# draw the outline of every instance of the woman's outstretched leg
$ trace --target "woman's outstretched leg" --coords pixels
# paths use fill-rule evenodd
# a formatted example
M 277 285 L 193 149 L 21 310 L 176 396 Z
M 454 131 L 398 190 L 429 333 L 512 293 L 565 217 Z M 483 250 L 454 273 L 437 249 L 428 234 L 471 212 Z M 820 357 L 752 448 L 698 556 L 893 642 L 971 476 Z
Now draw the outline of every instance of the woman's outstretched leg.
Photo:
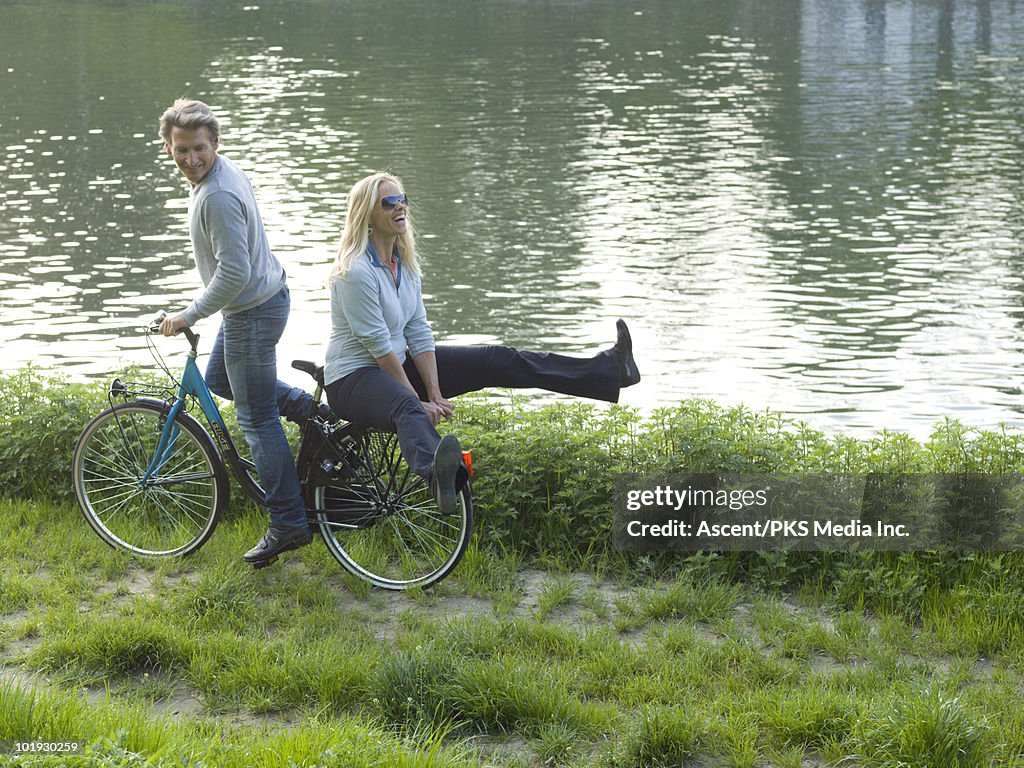
M 633 359 L 631 340 L 624 322 L 619 320 L 617 345 L 592 357 L 583 358 L 551 353 L 527 351 L 499 345 L 457 346 L 439 345 L 435 350 L 440 388 L 444 397 L 448 398 L 490 387 L 505 388 L 536 388 L 567 395 L 612 402 L 618 402 L 620 388 L 637 383 L 640 377 Z M 405 364 L 406 371 L 421 397 L 425 397 L 422 383 L 411 360 Z

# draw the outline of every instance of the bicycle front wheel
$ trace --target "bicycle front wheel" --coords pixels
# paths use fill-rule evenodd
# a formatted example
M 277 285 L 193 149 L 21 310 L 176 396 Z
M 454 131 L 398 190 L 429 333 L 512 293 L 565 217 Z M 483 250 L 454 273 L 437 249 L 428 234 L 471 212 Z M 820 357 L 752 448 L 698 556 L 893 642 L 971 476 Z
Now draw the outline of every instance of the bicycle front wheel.
M 330 552 L 346 570 L 380 588 L 397 590 L 434 585 L 453 570 L 464 554 L 471 534 L 473 515 L 470 489 L 468 483 L 457 497 L 457 511 L 450 515 L 442 514 L 426 482 L 409 470 L 402 457 L 395 434 L 365 429 L 359 434 L 355 475 L 310 488 L 310 493 L 321 533 Z
M 166 403 L 140 400 L 116 405 L 93 418 L 77 440 L 72 463 L 75 492 L 86 520 L 108 545 L 137 555 L 157 557 L 186 555 L 198 549 L 212 534 L 229 493 L 225 469 L 208 434 L 195 419 L 181 412 L 176 418 L 171 438 L 161 457 L 155 456 L 166 420 Z

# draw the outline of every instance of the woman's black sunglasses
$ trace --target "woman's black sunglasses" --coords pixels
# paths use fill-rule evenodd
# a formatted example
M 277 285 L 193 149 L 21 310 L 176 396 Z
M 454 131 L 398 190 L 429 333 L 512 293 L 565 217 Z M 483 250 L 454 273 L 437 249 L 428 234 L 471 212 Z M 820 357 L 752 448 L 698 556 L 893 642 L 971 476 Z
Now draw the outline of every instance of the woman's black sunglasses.
M 384 196 L 381 200 L 381 205 L 384 210 L 390 210 L 394 208 L 399 204 L 403 204 L 408 205 L 408 197 L 403 193 L 399 194 Z

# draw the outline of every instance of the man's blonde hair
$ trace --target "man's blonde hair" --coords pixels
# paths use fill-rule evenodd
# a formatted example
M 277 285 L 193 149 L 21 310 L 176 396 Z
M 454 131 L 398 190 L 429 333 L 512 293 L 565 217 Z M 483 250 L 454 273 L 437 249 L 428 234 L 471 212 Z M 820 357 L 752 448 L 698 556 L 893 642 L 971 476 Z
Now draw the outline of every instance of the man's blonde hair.
M 220 127 L 219 121 L 208 105 L 200 101 L 182 98 L 175 101 L 173 105 L 167 108 L 162 115 L 159 122 L 159 133 L 165 144 L 170 144 L 171 133 L 174 127 L 193 130 L 203 126 L 207 127 L 211 140 L 215 143 L 219 141 Z

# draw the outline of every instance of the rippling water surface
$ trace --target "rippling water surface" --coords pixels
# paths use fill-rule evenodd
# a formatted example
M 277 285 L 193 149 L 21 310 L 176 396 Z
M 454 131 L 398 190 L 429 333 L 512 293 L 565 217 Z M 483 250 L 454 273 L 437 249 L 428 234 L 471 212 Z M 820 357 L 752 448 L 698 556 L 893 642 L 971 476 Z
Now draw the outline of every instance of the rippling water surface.
M 866 433 L 889 427 L 924 434 L 945 415 L 982 427 L 1022 423 L 1024 212 L 1021 187 L 1024 5 L 992 1 L 741 2 L 440 0 L 436 3 L 253 0 L 252 4 L 79 2 L 4 3 L 0 37 L 0 313 L 5 369 L 36 363 L 83 376 L 105 376 L 125 362 L 149 363 L 138 327 L 157 307 L 182 307 L 197 290 L 185 225 L 186 188 L 156 139 L 155 120 L 166 105 L 182 94 L 205 99 L 225 118 L 222 150 L 249 171 L 274 245 L 289 269 L 294 305 L 282 357 L 321 358 L 330 315 L 323 283 L 343 221 L 345 192 L 363 174 L 386 167 L 404 178 L 427 260 L 428 311 L 441 341 L 507 343 L 582 354 L 612 343 L 616 316 L 630 319 L 644 381 L 622 400 L 645 409 L 693 396 L 780 410 L 833 432 Z

